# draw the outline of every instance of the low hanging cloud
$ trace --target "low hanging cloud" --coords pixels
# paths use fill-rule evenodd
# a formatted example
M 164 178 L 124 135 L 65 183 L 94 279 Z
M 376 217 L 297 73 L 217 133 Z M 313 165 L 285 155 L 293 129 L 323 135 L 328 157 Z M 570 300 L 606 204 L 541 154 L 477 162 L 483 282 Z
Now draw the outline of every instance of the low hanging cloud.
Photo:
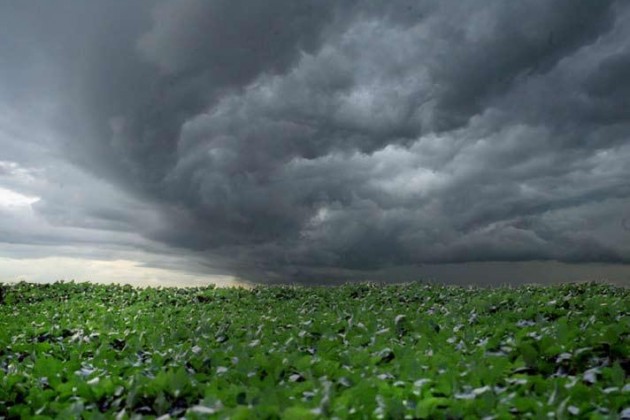
M 1 83 L 0 98 L 9 98 L 25 110 L 35 102 L 26 82 L 43 87 L 50 106 L 39 111 L 60 134 L 49 146 L 66 162 L 102 181 L 131 201 L 117 200 L 116 208 L 107 208 L 95 198 L 72 203 L 41 190 L 33 210 L 52 223 L 132 233 L 140 248 L 164 247 L 193 255 L 217 271 L 256 281 L 281 278 L 304 282 L 324 277 L 346 278 L 390 268 L 462 263 L 557 261 L 568 263 L 630 263 L 630 233 L 622 223 L 630 214 L 630 81 L 626 76 L 630 70 L 630 7 L 624 1 L 461 1 L 279 0 L 258 3 L 233 0 L 89 4 L 67 0 L 54 5 L 26 2 L 8 7 L 10 18 L 34 25 L 41 19 L 32 9 L 44 9 L 47 25 L 23 38 L 23 25 L 1 29 L 18 44 L 1 54 L 7 57 L 5 80 L 14 79 L 20 83 Z M 24 75 L 18 70 L 31 64 L 50 70 Z M 16 149 L 13 160 L 25 159 L 27 151 Z

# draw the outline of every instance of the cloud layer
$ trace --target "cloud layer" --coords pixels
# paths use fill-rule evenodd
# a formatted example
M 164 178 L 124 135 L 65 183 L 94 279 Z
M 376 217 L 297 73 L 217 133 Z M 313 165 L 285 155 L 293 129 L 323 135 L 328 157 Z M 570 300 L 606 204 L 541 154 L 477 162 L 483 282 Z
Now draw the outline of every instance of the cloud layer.
M 53 4 L 23 2 L 2 6 L 0 36 L 11 41 L 0 50 L 0 104 L 36 115 L 40 125 L 56 133 L 53 140 L 38 140 L 31 149 L 9 137 L 0 177 L 13 178 L 13 190 L 41 197 L 32 209 L 52 225 L 116 232 L 114 242 L 149 250 L 169 249 L 198 258 L 214 270 L 254 280 L 280 278 L 306 282 L 326 275 L 347 279 L 348 273 L 437 264 L 548 260 L 583 263 L 630 263 L 630 233 L 622 224 L 630 214 L 630 41 L 630 7 L 623 1 L 406 1 L 357 1 L 274 0 L 262 3 L 231 0 L 91 4 L 67 0 Z M 73 202 L 66 193 L 17 185 L 16 165 L 40 167 L 51 157 L 106 184 L 98 191 L 54 169 L 48 169 L 85 193 Z M 23 242 L 42 241 L 18 234 Z M 4 126 L 20 125 L 13 119 Z

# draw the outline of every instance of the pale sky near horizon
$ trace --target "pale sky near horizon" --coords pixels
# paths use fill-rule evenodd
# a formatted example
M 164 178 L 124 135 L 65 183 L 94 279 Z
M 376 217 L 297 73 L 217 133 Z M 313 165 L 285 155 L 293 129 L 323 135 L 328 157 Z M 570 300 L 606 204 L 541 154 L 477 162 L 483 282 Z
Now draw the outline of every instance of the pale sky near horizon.
M 429 280 L 444 283 L 485 285 L 597 280 L 630 286 L 630 24 L 630 2 L 619 0 L 525 0 L 520 2 L 437 0 L 272 0 L 261 2 L 238 0 L 139 0 L 134 2 L 85 0 L 0 0 L 0 282 L 72 279 L 145 285 L 173 285 L 269 283 L 330 284 L 362 280 L 390 281 Z

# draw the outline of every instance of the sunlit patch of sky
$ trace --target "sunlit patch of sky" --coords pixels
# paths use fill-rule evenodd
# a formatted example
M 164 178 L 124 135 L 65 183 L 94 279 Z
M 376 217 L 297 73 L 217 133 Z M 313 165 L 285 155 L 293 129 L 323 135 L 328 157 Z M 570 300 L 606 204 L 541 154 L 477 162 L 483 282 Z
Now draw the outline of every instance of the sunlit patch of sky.
M 39 197 L 28 196 L 5 188 L 0 187 L 0 206 L 10 208 L 20 208 L 27 207 L 39 200 Z

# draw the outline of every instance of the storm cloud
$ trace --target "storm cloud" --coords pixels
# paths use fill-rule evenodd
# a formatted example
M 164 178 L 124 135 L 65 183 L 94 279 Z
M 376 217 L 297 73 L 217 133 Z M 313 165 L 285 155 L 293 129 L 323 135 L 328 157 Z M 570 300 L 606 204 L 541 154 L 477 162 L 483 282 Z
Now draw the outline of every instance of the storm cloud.
M 14 223 L 0 222 L 3 242 L 38 243 L 42 241 L 142 249 L 146 252 L 189 255 L 204 269 L 255 281 L 313 281 L 363 278 L 383 270 L 470 264 L 553 261 L 559 264 L 630 264 L 630 232 L 624 222 L 630 215 L 630 11 L 627 2 L 599 0 L 458 1 L 294 0 L 251 1 L 215 0 L 82 2 L 66 0 L 57 2 L 4 2 L 0 7 L 0 105 L 18 116 L 4 119 L 0 176 L 6 188 L 39 198 L 31 210 L 50 226 L 66 228 L 61 235 L 14 227 L 31 223 L 13 213 Z M 29 141 L 17 141 L 24 123 L 48 133 Z M 45 166 L 45 186 L 23 177 Z M 71 229 L 95 232 L 82 237 Z M 51 188 L 52 179 L 67 187 Z

